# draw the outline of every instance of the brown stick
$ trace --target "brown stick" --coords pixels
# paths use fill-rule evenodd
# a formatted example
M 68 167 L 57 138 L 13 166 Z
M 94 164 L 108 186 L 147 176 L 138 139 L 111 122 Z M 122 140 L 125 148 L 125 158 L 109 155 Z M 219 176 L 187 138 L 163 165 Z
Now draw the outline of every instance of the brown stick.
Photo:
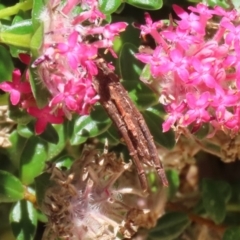
M 94 86 L 100 98 L 100 102 L 120 132 L 128 148 L 138 172 L 140 181 L 143 191 L 147 191 L 148 186 L 146 176 L 141 161 L 146 164 L 154 167 L 162 181 L 166 187 L 168 184 L 163 167 L 158 156 L 157 150 L 151 134 L 141 114 L 133 103 L 128 94 L 120 82 L 118 77 L 108 67 L 104 60 L 102 58 L 98 63 L 98 74 L 94 81 Z

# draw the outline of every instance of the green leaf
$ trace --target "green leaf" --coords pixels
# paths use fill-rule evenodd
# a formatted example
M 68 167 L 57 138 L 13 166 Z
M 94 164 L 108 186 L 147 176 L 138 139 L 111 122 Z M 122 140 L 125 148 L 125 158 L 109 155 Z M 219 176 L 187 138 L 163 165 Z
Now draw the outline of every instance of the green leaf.
M 17 34 L 9 32 L 0 32 L 0 39 L 2 43 L 12 46 L 16 46 L 17 47 L 29 49 L 30 48 L 31 36 L 33 35 L 29 34 Z
M 209 123 L 206 123 L 202 125 L 198 131 L 194 134 L 197 138 L 201 140 L 202 139 L 206 138 L 206 137 L 209 133 Z
M 50 185 L 51 181 L 50 180 L 51 174 L 46 172 L 42 173 L 42 174 L 35 178 L 35 183 L 36 195 L 38 206 L 42 207 L 43 202 L 45 194 L 45 193 L 47 189 Z
M 12 21 L 12 25 L 16 23 L 20 22 L 27 19 L 27 17 L 25 17 L 25 13 L 23 11 L 19 11 L 17 15 L 15 15 Z
M 92 113 L 88 116 L 80 116 L 70 123 L 73 124 L 73 132 L 71 136 L 70 141 L 71 145 L 77 145 L 85 142 L 88 138 L 93 137 L 95 137 L 106 131 L 110 126 L 111 125 L 111 121 L 103 109 L 100 105 L 98 105 L 90 112 Z
M 66 134 L 64 130 L 64 125 L 62 124 L 54 125 L 48 124 L 46 129 L 42 134 L 38 135 L 38 137 L 45 141 L 46 141 L 47 145 L 48 161 L 49 160 L 56 156 L 62 151 L 65 146 L 67 139 Z M 30 122 L 29 124 L 25 125 L 18 125 L 17 129 L 19 134 L 20 135 L 26 138 L 29 138 L 34 135 L 34 122 Z
M 32 15 L 32 21 L 34 30 L 37 30 L 40 25 L 40 23 L 41 23 L 39 18 L 40 14 L 44 9 L 46 4 L 45 5 L 44 0 L 33 0 Z
M 142 113 L 149 128 L 152 135 L 153 135 L 155 142 L 156 142 L 162 146 L 167 147 L 165 148 L 171 149 L 174 147 L 175 143 L 175 136 L 173 131 L 171 130 L 170 130 L 167 132 L 163 133 L 162 128 L 162 124 L 164 120 L 161 117 L 163 114 L 160 104 L 156 105 L 158 106 L 151 107 Z
M 19 168 L 20 158 L 24 148 L 27 141 L 27 139 L 19 135 L 15 129 L 10 135 L 9 139 L 11 143 L 11 146 L 6 149 L 7 154 L 9 158 L 13 164 L 17 169 Z
M 11 25 L 2 25 L 1 28 L 1 32 L 12 33 L 18 35 L 23 35 L 25 34 L 29 36 L 32 35 L 33 31 L 32 24 L 32 20 L 30 19 L 24 19 L 23 16 L 27 14 L 21 11 L 14 17 L 14 18 Z M 25 46 L 25 49 L 24 47 L 9 45 L 11 55 L 14 57 L 18 58 L 18 55 L 21 53 L 26 53 L 28 49 L 29 51 L 29 46 Z
M 179 175 L 177 171 L 173 169 L 171 170 L 167 170 L 166 173 L 169 185 L 168 192 L 168 198 L 170 199 L 174 197 L 179 187 L 180 183 Z
M 223 236 L 223 240 L 235 240 L 239 239 L 240 233 L 240 227 L 231 227 L 229 228 L 228 228 L 225 232 Z
M 8 172 L 7 172 L 0 170 L 0 203 L 3 202 L 14 202 L 23 199 L 24 195 L 24 187 L 18 178 Z
M 48 145 L 48 152 L 47 150 L 48 156 L 48 160 L 50 160 L 58 155 L 64 148 L 66 144 L 67 140 L 67 136 L 65 129 L 65 125 L 63 124 L 57 124 L 59 125 L 54 125 L 53 127 L 56 132 L 58 136 L 58 140 L 57 144 L 54 144 L 49 142 Z
M 14 206 L 10 214 L 10 220 L 13 233 L 16 239 L 17 240 L 33 240 L 36 232 L 37 222 L 37 212 L 32 203 L 23 200 L 18 202 L 14 205 Z
M 50 124 L 47 124 L 45 131 L 41 134 L 37 136 L 49 143 L 57 144 L 59 140 L 58 134 L 54 127 Z M 20 135 L 28 138 L 33 135 L 34 135 L 35 129 L 35 121 L 31 121 L 31 122 L 24 126 L 21 126 L 20 130 L 22 131 L 18 133 L 20 134 Z
M 25 110 L 21 110 L 18 106 L 14 106 L 11 104 L 9 104 L 9 117 L 16 122 L 20 124 L 26 124 L 32 120 L 33 119 Z
M 27 185 L 31 184 L 34 180 L 34 178 L 40 174 L 43 170 L 45 165 L 45 161 L 47 160 L 47 143 L 39 138 L 40 137 L 33 136 L 28 139 L 20 159 L 20 170 L 19 168 L 20 173 L 20 177 L 23 183 Z
M 17 169 L 16 168 L 7 156 L 8 155 L 4 154 L 5 150 L 4 152 L 5 149 L 3 149 L 2 151 L 1 149 L 0 156 L 0 168 L 3 172 L 4 171 L 11 173 L 15 173 Z
M 158 99 L 156 95 L 147 87 L 141 82 L 139 81 L 123 81 L 122 84 L 124 87 L 128 92 L 129 96 L 131 99 L 135 104 L 140 111 L 143 111 L 148 108 L 158 103 Z
M 28 127 L 29 125 L 30 124 L 26 125 L 18 124 L 17 127 L 17 131 L 19 135 L 25 138 L 29 138 L 34 135 L 34 132 Z
M 123 79 L 122 83 L 125 88 L 128 92 L 130 97 L 136 105 L 137 106 L 139 110 L 144 110 L 149 107 L 156 104 L 158 100 L 157 96 L 146 86 L 139 79 L 140 74 L 144 65 L 134 57 L 134 54 L 138 51 L 136 47 L 132 44 L 131 43 L 128 43 L 124 44 L 120 53 L 119 62 L 119 67 L 121 74 L 121 76 Z
M 40 135 L 38 136 L 49 143 L 56 144 L 54 145 L 58 144 L 59 140 L 59 137 L 57 132 L 54 127 L 50 124 L 47 124 L 47 126 L 44 132 Z
M 35 99 L 39 108 L 42 108 L 48 104 L 49 95 L 50 95 L 47 89 L 42 86 L 40 86 L 39 81 L 41 84 L 41 79 L 38 77 L 41 76 L 37 73 L 36 69 L 30 68 L 29 71 L 29 78 L 32 91 Z
M 229 5 L 228 1 L 224 0 L 207 0 L 206 2 L 208 6 L 212 7 L 219 6 L 226 9 L 229 9 L 230 5 Z
M 18 12 L 22 10 L 23 11 L 27 11 L 31 9 L 32 7 L 32 0 L 28 0 L 24 1 L 20 1 L 19 3 L 17 3 L 14 5 L 1 10 L 0 13 L 0 19 L 2 19 L 6 17 L 10 17 L 9 16 L 17 14 Z
M 240 200 L 240 183 L 239 181 L 237 182 L 231 183 L 232 194 L 231 199 L 231 203 L 236 202 L 237 204 Z M 240 204 L 239 207 L 240 209 Z
M 24 20 L 15 22 L 10 26 L 3 25 L 1 29 L 1 32 L 7 32 L 21 35 L 22 34 L 31 34 L 33 32 L 32 23 L 31 19 L 28 19 Z
M 121 0 L 99 0 L 99 7 L 100 11 L 104 13 L 105 14 L 110 14 L 114 12 L 118 9 L 122 2 Z
M 64 156 L 63 156 L 55 161 L 56 165 L 56 168 L 57 166 L 60 170 L 62 168 L 67 169 L 69 170 L 74 160 L 74 158 L 72 156 L 66 155 Z
M 144 65 L 134 57 L 134 55 L 137 51 L 137 49 L 134 45 L 130 43 L 125 43 L 127 44 L 124 44 L 122 49 L 120 53 L 119 62 L 119 67 L 122 79 L 123 79 L 122 83 L 125 88 L 128 92 L 130 97 L 140 111 L 145 109 L 151 106 L 157 104 L 158 100 L 157 96 L 143 83 L 139 81 L 139 77 L 141 72 Z
M 161 8 L 163 4 L 162 0 L 143 0 L 145 1 L 141 0 L 126 0 L 126 4 L 127 3 L 136 7 L 139 8 L 147 10 L 156 10 Z
M 125 43 L 122 47 L 119 57 L 119 63 L 121 76 L 124 81 L 128 81 L 139 80 L 139 77 L 144 66 L 145 65 L 138 60 L 137 60 L 134 54 L 138 53 L 138 48 L 134 45 L 130 43 Z
M 124 44 L 129 43 L 130 43 L 136 46 L 134 47 L 139 47 L 139 46 L 141 42 L 139 35 L 139 29 L 135 28 L 132 24 L 132 23 L 137 20 L 133 17 L 129 15 L 122 16 L 116 14 L 112 15 L 112 19 L 113 18 L 112 22 L 126 22 L 128 25 L 125 31 L 121 32 L 120 36 L 114 39 L 114 52 L 115 50 L 118 55 L 118 57 L 117 59 L 113 58 L 113 60 L 115 59 L 117 63 L 118 64 L 114 64 L 114 65 L 116 68 L 118 70 L 120 58 L 120 52 Z M 116 39 L 118 41 L 115 43 Z M 140 60 L 139 63 L 140 65 Z
M 0 45 L 0 57 L 1 55 L 0 62 L 0 82 L 4 81 L 8 81 L 12 79 L 12 72 L 14 68 L 11 56 L 9 52 L 5 46 Z
M 39 221 L 45 223 L 49 222 L 48 221 L 48 218 L 47 217 L 42 211 L 38 210 L 37 213 L 38 222 Z
M 21 146 L 20 150 L 23 151 L 21 155 L 14 152 L 15 147 L 11 151 L 12 154 L 15 154 L 14 157 L 17 157 L 18 163 L 20 160 L 20 174 L 22 181 L 26 184 L 32 183 L 34 178 L 41 173 L 45 165 L 45 161 L 49 160 L 57 156 L 64 148 L 66 144 L 67 139 L 65 131 L 63 124 L 59 125 L 52 126 L 57 135 L 51 137 L 56 139 L 56 140 L 52 139 L 48 142 L 44 140 L 39 136 L 34 136 L 29 134 L 28 139 L 24 138 L 23 146 L 19 141 L 17 146 L 19 147 Z M 28 134 L 27 130 L 25 131 L 22 130 L 21 133 L 26 135 Z M 16 135 L 14 139 L 18 137 Z M 57 142 L 57 144 L 51 142 Z M 46 135 L 44 138 L 46 139 Z
M 222 181 L 217 181 L 209 179 L 203 179 L 201 185 L 201 190 L 203 202 L 203 205 L 206 211 L 209 216 L 216 224 L 222 223 L 226 215 L 226 204 L 229 200 L 231 196 L 231 189 L 230 185 L 226 182 Z
M 7 105 L 9 103 L 8 98 L 9 100 L 8 94 L 0 94 L 0 106 Z
M 102 133 L 102 134 L 98 136 L 98 139 L 104 144 L 106 139 L 107 139 L 110 146 L 112 146 L 116 145 L 120 143 L 120 135 L 115 125 L 113 124 L 107 129 L 108 130 Z
M 38 29 L 35 32 L 32 37 L 31 41 L 30 46 L 32 53 L 32 60 L 34 61 L 39 55 L 39 49 L 40 49 L 42 45 L 44 32 L 43 31 L 43 25 L 40 25 Z
M 162 240 L 172 240 L 178 237 L 190 223 L 190 220 L 189 220 L 187 215 L 183 213 L 177 212 L 170 212 L 168 213 L 167 213 L 162 217 L 158 220 L 156 227 L 149 232 L 149 236 L 151 239 Z
M 147 83 L 151 83 L 152 77 L 151 70 L 150 66 L 151 68 L 150 64 L 146 64 L 143 69 L 140 75 L 141 82 L 142 81 Z
M 3 22 L 5 20 L 10 20 L 12 19 L 8 16 L 10 15 L 5 15 L 7 16 L 0 18 L 2 19 L 1 22 Z M 6 6 L 4 4 L 0 3 L 0 10 L 2 10 L 6 8 Z
M 12 207 L 10 206 L 13 204 L 9 203 L 2 203 L 4 204 L 0 204 L 0 214 L 1 218 L 0 233 L 0 239 L 5 240 L 14 240 L 14 238 L 4 238 L 5 236 L 3 238 L 3 232 L 8 231 L 10 230 L 10 233 L 11 231 L 12 230 L 8 228 L 10 228 L 9 223 L 9 215 Z
M 125 3 L 121 3 L 121 4 L 117 10 L 114 12 L 117 14 L 122 14 L 120 13 L 124 10 L 125 6 Z

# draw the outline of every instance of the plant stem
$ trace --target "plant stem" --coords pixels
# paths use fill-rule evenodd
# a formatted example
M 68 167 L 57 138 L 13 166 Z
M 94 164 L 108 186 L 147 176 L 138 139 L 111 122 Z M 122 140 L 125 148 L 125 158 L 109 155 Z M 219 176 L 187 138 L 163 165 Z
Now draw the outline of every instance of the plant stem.
M 37 206 L 37 203 L 36 196 L 28 191 L 27 187 L 25 187 L 24 195 L 24 199 L 27 201 L 31 202 L 34 206 Z
M 224 225 L 220 224 L 218 225 L 216 224 L 211 220 L 192 213 L 185 207 L 179 204 L 176 204 L 172 202 L 168 202 L 166 206 L 166 209 L 170 211 L 177 211 L 182 212 L 186 214 L 187 214 L 188 218 L 192 221 L 198 224 L 207 226 L 208 227 L 217 232 L 223 234 L 227 227 Z
M 236 204 L 230 204 L 226 206 L 226 210 L 228 211 L 235 212 L 240 212 L 240 206 Z

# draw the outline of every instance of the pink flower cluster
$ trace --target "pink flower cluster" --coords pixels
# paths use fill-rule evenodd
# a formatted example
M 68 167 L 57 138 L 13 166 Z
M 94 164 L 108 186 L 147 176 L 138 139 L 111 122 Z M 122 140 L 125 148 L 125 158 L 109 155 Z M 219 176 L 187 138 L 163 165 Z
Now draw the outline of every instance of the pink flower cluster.
M 179 6 L 173 5 L 173 9 L 180 19 L 173 23 L 170 19 L 169 24 L 165 24 L 163 21 L 153 22 L 148 14 L 146 14 L 146 24 L 140 27 L 142 35 L 150 34 L 154 39 L 157 45 L 154 50 L 149 50 L 137 54 L 137 58 L 150 66 L 150 70 L 155 82 L 161 90 L 160 102 L 164 105 L 168 115 L 166 120 L 163 124 L 163 131 L 166 132 L 172 127 L 177 130 L 183 127 L 191 126 L 193 132 L 197 131 L 204 123 L 210 123 L 214 131 L 212 134 L 218 130 L 228 131 L 232 134 L 237 134 L 240 129 L 240 24 L 240 15 L 236 10 L 227 11 L 218 6 L 212 9 L 203 4 L 199 4 L 195 7 L 189 7 L 189 13 Z
M 121 31 L 125 30 L 127 24 L 122 22 L 101 26 L 102 22 L 106 17 L 98 9 L 98 1 L 94 0 L 68 0 L 63 6 L 60 0 L 50 0 L 48 4 L 51 9 L 45 7 L 39 17 L 43 24 L 44 28 L 43 42 L 40 51 L 40 57 L 33 62 L 31 67 L 35 68 L 42 82 L 51 94 L 51 99 L 49 99 L 49 104 L 42 109 L 38 108 L 31 92 L 31 88 L 29 82 L 21 82 L 20 72 L 16 69 L 13 73 L 13 81 L 0 84 L 0 89 L 10 92 L 10 100 L 13 105 L 20 104 L 22 108 L 26 109 L 29 114 L 37 118 L 35 129 L 37 134 L 42 133 L 48 123 L 62 123 L 65 115 L 70 120 L 73 112 L 82 115 L 89 114 L 90 108 L 99 99 L 92 85 L 92 81 L 98 72 L 96 61 L 99 49 L 106 49 L 111 52 L 114 57 L 117 57 L 112 48 L 114 39 Z M 76 14 L 77 10 L 81 9 L 80 13 Z

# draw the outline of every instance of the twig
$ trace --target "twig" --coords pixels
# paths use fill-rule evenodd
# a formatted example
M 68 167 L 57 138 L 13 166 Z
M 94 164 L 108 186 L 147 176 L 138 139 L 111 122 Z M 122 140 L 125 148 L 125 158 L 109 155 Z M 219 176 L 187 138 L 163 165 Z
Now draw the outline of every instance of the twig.
M 36 196 L 28 191 L 27 187 L 25 187 L 24 196 L 24 198 L 25 200 L 31 202 L 37 209 L 37 203 Z
M 198 224 L 205 225 L 215 231 L 222 234 L 226 229 L 228 227 L 222 224 L 217 225 L 211 220 L 192 213 L 185 207 L 179 204 L 171 203 L 173 202 L 168 202 L 166 206 L 166 210 L 175 211 L 177 211 L 182 212 L 186 214 L 190 220 Z
M 168 184 L 162 164 L 159 159 L 157 150 L 151 134 L 141 114 L 129 97 L 127 92 L 120 82 L 118 76 L 114 74 L 112 70 L 110 70 L 104 60 L 100 59 L 98 63 L 98 74 L 94 81 L 94 85 L 97 92 L 100 97 L 100 102 L 120 132 L 127 146 L 137 170 L 143 191 L 147 191 L 148 187 L 146 177 L 142 163 L 146 164 L 155 168 L 164 186 L 167 186 Z

